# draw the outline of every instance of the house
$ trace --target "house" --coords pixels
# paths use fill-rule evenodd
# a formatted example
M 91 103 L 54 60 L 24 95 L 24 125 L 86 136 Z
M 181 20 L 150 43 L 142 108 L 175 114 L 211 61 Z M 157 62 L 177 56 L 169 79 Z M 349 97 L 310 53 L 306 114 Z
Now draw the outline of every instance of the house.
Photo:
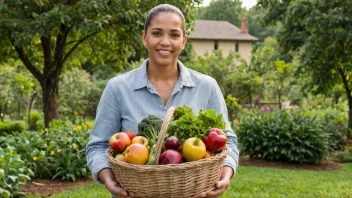
M 206 52 L 210 53 L 214 50 L 222 49 L 223 55 L 227 56 L 231 50 L 239 53 L 241 57 L 245 59 L 249 64 L 251 56 L 252 43 L 258 39 L 248 33 L 248 20 L 244 18 L 241 21 L 241 29 L 226 21 L 204 20 L 195 20 L 195 30 L 189 36 L 189 38 L 192 42 L 192 46 L 197 55 L 201 56 Z

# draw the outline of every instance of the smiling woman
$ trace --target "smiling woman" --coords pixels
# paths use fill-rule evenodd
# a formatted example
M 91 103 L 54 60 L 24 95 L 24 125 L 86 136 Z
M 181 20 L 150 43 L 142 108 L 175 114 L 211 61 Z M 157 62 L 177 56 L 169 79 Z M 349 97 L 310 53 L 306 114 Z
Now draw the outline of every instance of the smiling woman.
M 120 197 L 133 197 L 133 192 L 129 192 L 119 186 L 111 169 L 111 166 L 106 158 L 105 153 L 108 146 L 109 138 L 117 132 L 130 130 L 136 132 L 138 131 L 138 123 L 149 115 L 154 115 L 160 118 L 164 119 L 167 111 L 171 106 L 176 107 L 188 105 L 197 115 L 200 109 L 211 109 L 215 110 L 217 114 L 222 114 L 222 118 L 226 125 L 227 144 L 230 151 L 225 159 L 220 180 L 216 184 L 213 190 L 203 193 L 197 196 L 210 197 L 217 197 L 224 193 L 230 184 L 230 179 L 234 174 L 238 165 L 238 157 L 237 138 L 230 126 L 227 115 L 228 115 L 224 98 L 216 81 L 211 77 L 191 70 L 184 66 L 178 59 L 178 57 L 187 42 L 187 37 L 185 33 L 185 20 L 181 10 L 171 5 L 163 4 L 153 8 L 148 14 L 146 20 L 142 36 L 143 43 L 148 52 L 148 57 L 139 68 L 130 72 L 112 78 L 108 83 L 103 93 L 97 110 L 97 114 L 94 127 L 86 150 L 88 165 L 96 182 L 104 184 L 111 194 Z

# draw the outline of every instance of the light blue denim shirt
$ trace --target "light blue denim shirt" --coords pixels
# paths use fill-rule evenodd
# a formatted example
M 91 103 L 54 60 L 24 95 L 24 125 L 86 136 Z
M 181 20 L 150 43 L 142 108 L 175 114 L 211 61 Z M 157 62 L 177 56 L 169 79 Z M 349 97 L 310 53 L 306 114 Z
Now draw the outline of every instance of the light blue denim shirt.
M 163 119 L 168 108 L 172 106 L 176 107 L 186 105 L 192 108 L 196 116 L 200 109 L 214 109 L 219 114 L 223 114 L 223 120 L 226 124 L 227 136 L 227 143 L 230 149 L 229 155 L 225 158 L 224 166 L 231 166 L 235 174 L 238 163 L 238 158 L 237 137 L 232 130 L 229 123 L 227 108 L 221 91 L 215 79 L 211 77 L 189 69 L 184 66 L 179 60 L 178 65 L 180 72 L 180 76 L 165 107 L 163 101 L 154 87 L 148 80 L 147 73 L 147 69 L 148 59 L 139 68 L 124 74 L 119 75 L 109 80 L 103 93 L 98 106 L 96 118 L 94 126 L 90 135 L 90 140 L 86 148 L 86 153 L 89 169 L 91 170 L 94 180 L 99 183 L 98 174 L 102 169 L 111 167 L 106 157 L 106 150 L 109 145 L 109 138 L 117 132 L 129 130 L 136 132 L 138 131 L 137 127 L 139 122 L 150 114 L 155 115 Z

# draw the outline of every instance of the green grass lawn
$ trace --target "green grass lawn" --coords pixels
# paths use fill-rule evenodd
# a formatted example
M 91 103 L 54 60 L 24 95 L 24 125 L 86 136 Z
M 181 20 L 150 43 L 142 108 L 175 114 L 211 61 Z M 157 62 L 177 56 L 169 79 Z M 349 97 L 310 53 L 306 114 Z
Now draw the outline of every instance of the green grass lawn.
M 235 177 L 232 179 L 231 186 L 227 192 L 220 198 L 227 198 L 244 197 L 248 198 L 257 197 L 311 197 L 316 198 L 320 197 L 324 198 L 343 197 L 352 197 L 352 163 L 344 164 L 342 170 L 332 171 L 313 171 L 291 170 L 270 168 L 248 167 L 240 166 Z M 87 186 L 76 188 L 75 190 L 65 192 L 59 195 L 50 196 L 54 198 L 79 198 L 88 197 L 97 198 L 110 197 L 110 195 L 107 191 L 104 186 L 96 184 L 92 184 Z M 33 198 L 37 198 L 41 196 L 27 196 Z

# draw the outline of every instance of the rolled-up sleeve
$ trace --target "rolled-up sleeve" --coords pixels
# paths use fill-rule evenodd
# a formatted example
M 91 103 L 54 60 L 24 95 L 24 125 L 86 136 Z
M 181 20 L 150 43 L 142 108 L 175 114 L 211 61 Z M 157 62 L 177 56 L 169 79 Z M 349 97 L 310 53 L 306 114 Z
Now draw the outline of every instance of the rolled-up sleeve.
M 225 122 L 226 126 L 227 141 L 227 145 L 229 149 L 229 152 L 224 162 L 224 166 L 228 166 L 232 168 L 234 173 L 233 176 L 236 172 L 236 170 L 238 166 L 238 162 L 239 154 L 237 137 L 235 133 L 233 131 L 230 125 L 228 118 L 228 113 L 225 101 L 222 93 L 219 86 L 218 85 L 214 79 L 214 86 L 212 90 L 210 99 L 207 106 L 207 109 L 214 109 L 218 114 L 222 114 L 223 121 Z
M 97 183 L 101 183 L 98 177 L 100 171 L 105 168 L 111 168 L 111 166 L 107 159 L 106 154 L 106 150 L 109 145 L 109 140 L 111 136 L 120 130 L 121 126 L 121 115 L 119 107 L 120 107 L 119 101 L 116 93 L 112 85 L 112 81 L 109 81 L 106 86 L 104 90 L 97 109 L 97 113 L 94 126 L 90 135 L 90 139 L 86 147 L 86 154 L 88 166 L 91 171 L 93 178 Z

